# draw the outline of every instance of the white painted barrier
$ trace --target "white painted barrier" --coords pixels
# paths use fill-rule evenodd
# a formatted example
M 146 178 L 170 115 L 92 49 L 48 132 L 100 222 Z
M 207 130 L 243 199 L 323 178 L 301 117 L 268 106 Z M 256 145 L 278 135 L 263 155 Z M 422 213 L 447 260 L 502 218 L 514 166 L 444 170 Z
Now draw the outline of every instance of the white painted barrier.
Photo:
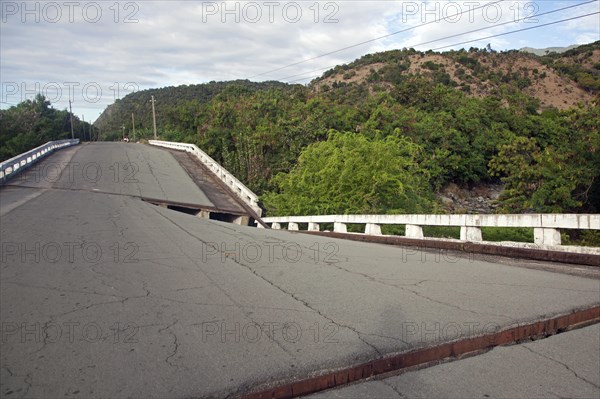
M 4 183 L 19 172 L 25 169 L 56 150 L 79 144 L 80 140 L 78 138 L 73 140 L 63 140 L 51 141 L 43 145 L 9 159 L 1 163 L 0 164 L 0 184 Z
M 154 140 L 149 140 L 149 144 L 177 150 L 185 151 L 193 154 L 236 194 L 236 195 L 256 212 L 259 217 L 262 215 L 262 210 L 258 204 L 258 196 L 248 188 L 233 175 L 198 147 L 192 144 Z
M 405 237 L 420 239 L 425 238 L 423 234 L 422 226 L 449 226 L 460 227 L 460 241 L 483 242 L 481 227 L 525 227 L 534 229 L 534 243 L 537 248 L 555 249 L 559 247 L 576 252 L 595 253 L 600 254 L 600 248 L 566 247 L 561 247 L 561 238 L 559 229 L 600 230 L 600 214 L 495 214 L 475 215 L 423 214 L 417 215 L 335 215 L 271 217 L 263 218 L 264 223 L 271 224 L 272 229 L 281 229 L 281 224 L 288 223 L 288 230 L 299 230 L 299 223 L 308 223 L 308 231 L 320 231 L 320 224 L 326 223 L 334 225 L 334 232 L 345 233 L 347 224 L 364 224 L 366 235 L 381 235 L 381 225 L 406 225 Z M 527 244 L 515 243 L 503 243 L 507 245 L 526 246 Z

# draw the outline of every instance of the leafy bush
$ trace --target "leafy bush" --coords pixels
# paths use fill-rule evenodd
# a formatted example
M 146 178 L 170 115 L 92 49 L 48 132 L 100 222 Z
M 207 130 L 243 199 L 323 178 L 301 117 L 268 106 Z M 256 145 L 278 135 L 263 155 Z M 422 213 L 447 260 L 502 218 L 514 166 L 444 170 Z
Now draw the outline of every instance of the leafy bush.
M 415 160 L 420 148 L 406 138 L 389 137 L 384 140 L 371 140 L 362 135 L 331 131 L 328 140 L 310 145 L 303 151 L 296 166 L 290 172 L 277 175 L 275 179 L 277 190 L 265 194 L 262 199 L 269 210 L 278 215 L 323 214 L 416 213 L 433 210 L 432 194 L 428 185 L 426 171 L 421 168 Z

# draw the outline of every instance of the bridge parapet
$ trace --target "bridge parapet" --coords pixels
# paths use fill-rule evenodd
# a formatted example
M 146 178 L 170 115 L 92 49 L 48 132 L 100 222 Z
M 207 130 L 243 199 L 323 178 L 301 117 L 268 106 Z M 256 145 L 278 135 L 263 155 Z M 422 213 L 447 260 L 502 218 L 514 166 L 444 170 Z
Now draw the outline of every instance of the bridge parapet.
M 258 196 L 254 193 L 233 175 L 207 154 L 198 147 L 192 144 L 154 140 L 149 140 L 149 144 L 153 145 L 188 152 L 195 156 L 224 183 L 245 203 L 249 206 L 256 212 L 258 216 L 262 216 L 262 210 L 258 204 Z
M 600 214 L 496 214 L 474 215 L 462 214 L 458 215 L 444 214 L 414 214 L 410 215 L 333 215 L 268 217 L 263 219 L 264 223 L 271 224 L 272 229 L 281 229 L 281 224 L 288 224 L 288 230 L 299 230 L 299 224 L 308 224 L 308 231 L 320 231 L 320 224 L 333 224 L 335 233 L 347 233 L 347 224 L 365 224 L 364 235 L 382 235 L 381 225 L 406 225 L 405 235 L 407 238 L 424 239 L 423 226 L 437 226 L 460 227 L 460 241 L 477 242 L 485 242 L 482 236 L 481 227 L 525 227 L 534 229 L 534 244 L 539 248 L 555 248 L 561 246 L 560 229 L 600 230 Z M 584 248 L 582 252 L 600 253 L 600 248 Z M 563 246 L 562 248 L 577 251 L 576 247 L 571 246 L 567 248 Z M 521 245 L 518 243 L 510 243 L 514 245 Z
M 56 150 L 79 144 L 80 140 L 79 139 L 69 140 L 60 140 L 48 142 L 38 147 L 9 159 L 1 163 L 0 164 L 0 184 L 4 184 L 7 180 L 28 167 L 32 165 L 41 159 L 47 156 Z

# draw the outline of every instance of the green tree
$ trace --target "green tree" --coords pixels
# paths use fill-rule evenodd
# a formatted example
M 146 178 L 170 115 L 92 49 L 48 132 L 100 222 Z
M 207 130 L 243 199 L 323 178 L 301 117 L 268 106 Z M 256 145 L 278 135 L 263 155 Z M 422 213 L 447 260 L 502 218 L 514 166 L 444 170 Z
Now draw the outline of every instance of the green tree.
M 278 174 L 275 179 L 277 190 L 264 194 L 263 199 L 270 214 L 282 215 L 286 214 L 391 213 L 415 213 L 432 211 L 434 208 L 426 171 L 417 164 L 417 155 L 421 148 L 405 137 L 388 137 L 383 140 L 372 140 L 358 134 L 331 131 L 328 140 L 308 146 L 302 153 L 296 166 L 288 173 Z
M 65 110 L 55 110 L 43 95 L 39 94 L 32 100 L 27 100 L 5 110 L 0 110 L 0 160 L 5 160 L 21 153 L 25 152 L 52 140 L 70 138 L 69 113 Z M 78 118 L 74 117 L 75 129 L 80 134 L 84 126 Z M 85 123 L 85 130 L 89 131 L 89 125 Z
M 534 137 L 515 137 L 511 143 L 503 145 L 496 156 L 489 163 L 491 174 L 501 177 L 506 184 L 505 192 L 501 198 L 503 210 L 513 212 L 529 211 L 546 212 L 569 212 L 588 211 L 597 212 L 600 208 L 599 200 L 600 196 L 599 176 L 600 172 L 600 107 L 596 106 L 586 109 L 576 109 L 564 112 L 552 121 L 542 123 L 546 133 L 550 123 L 556 124 L 556 128 L 550 129 L 552 134 L 543 134 L 542 139 L 548 145 L 540 144 L 540 140 Z

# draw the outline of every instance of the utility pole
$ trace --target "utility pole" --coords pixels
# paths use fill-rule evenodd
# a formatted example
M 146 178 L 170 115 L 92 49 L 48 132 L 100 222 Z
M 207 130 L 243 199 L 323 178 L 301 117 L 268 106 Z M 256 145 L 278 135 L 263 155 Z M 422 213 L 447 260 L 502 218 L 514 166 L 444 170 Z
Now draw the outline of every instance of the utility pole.
M 71 133 L 72 139 L 74 139 L 73 121 L 73 117 L 71 104 L 71 100 L 69 100 L 70 115 Z
M 133 142 L 135 143 L 136 139 L 135 141 L 135 123 L 134 114 L 132 111 L 132 117 L 133 133 Z
M 122 126 L 123 134 L 123 142 L 125 138 L 125 125 Z
M 82 139 L 85 140 L 85 119 L 83 114 L 82 117 Z
M 155 101 L 154 96 L 151 96 L 152 109 L 153 115 L 153 125 L 154 135 L 154 139 L 157 140 L 157 133 L 156 124 L 155 105 Z

